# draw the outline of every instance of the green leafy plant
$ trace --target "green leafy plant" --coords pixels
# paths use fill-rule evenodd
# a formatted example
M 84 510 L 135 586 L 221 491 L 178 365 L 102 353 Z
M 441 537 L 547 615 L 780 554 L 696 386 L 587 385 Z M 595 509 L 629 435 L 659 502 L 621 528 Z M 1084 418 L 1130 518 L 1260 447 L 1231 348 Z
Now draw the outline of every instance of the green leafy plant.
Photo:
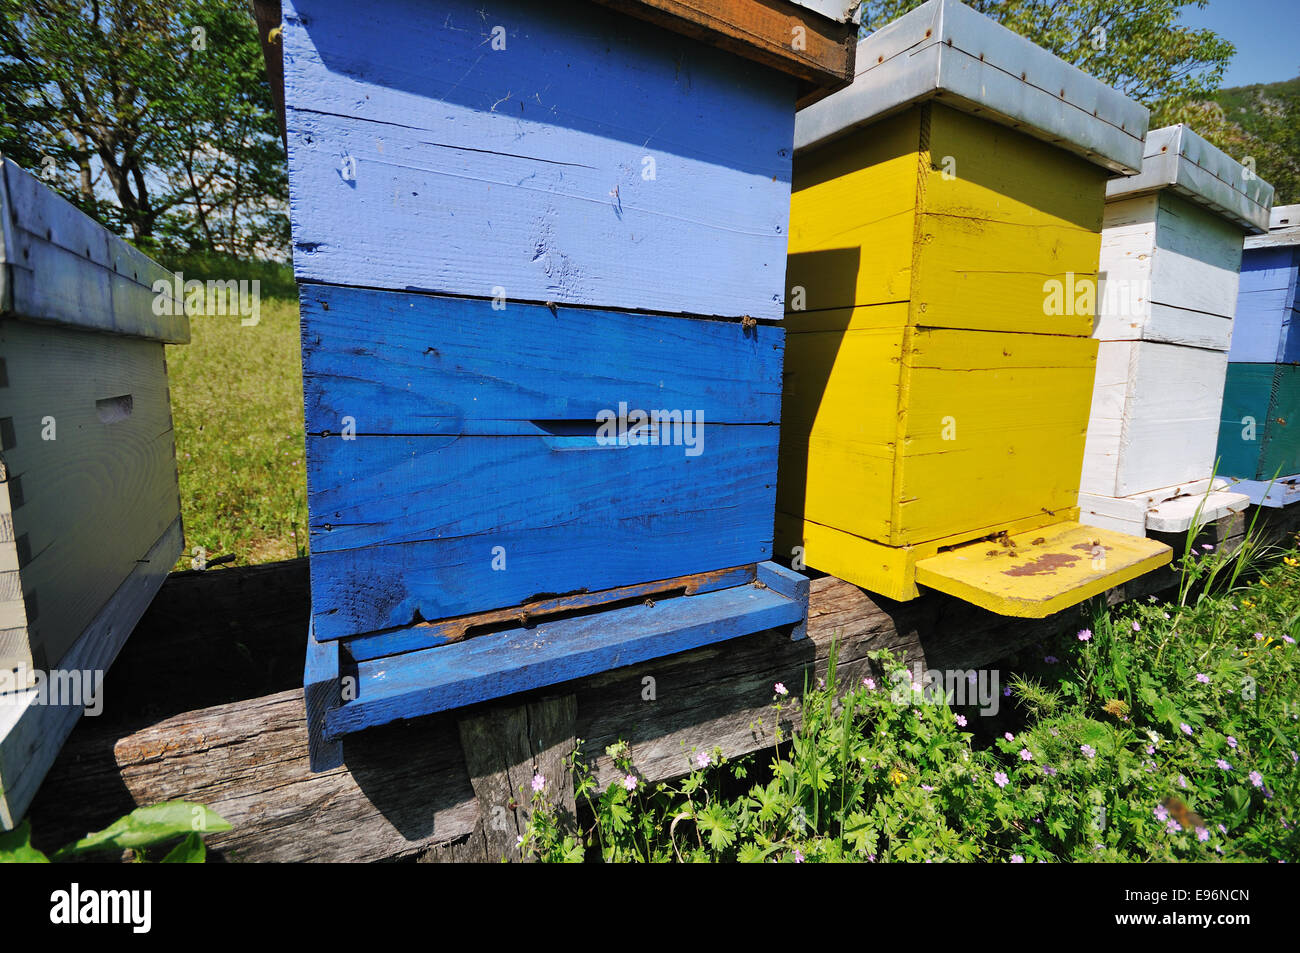
M 137 862 L 156 860 L 165 863 L 203 863 L 206 856 L 203 834 L 231 830 L 231 825 L 219 815 L 203 805 L 182 801 L 174 801 L 136 809 L 102 830 L 88 835 L 59 849 L 50 857 L 31 845 L 30 821 L 25 819 L 15 830 L 0 835 L 0 863 L 45 863 L 69 860 L 86 855 L 130 851 Z M 166 852 L 156 856 L 170 845 Z

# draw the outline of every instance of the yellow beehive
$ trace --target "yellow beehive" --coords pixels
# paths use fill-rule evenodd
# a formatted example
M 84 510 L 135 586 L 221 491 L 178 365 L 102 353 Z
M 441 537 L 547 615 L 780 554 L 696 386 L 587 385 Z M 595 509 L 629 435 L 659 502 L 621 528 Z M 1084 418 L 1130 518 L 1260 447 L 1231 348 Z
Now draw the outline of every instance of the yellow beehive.
M 1132 173 L 1140 165 L 1147 110 L 954 0 L 932 0 L 859 44 L 855 84 L 800 112 L 797 124 L 787 283 L 787 338 L 776 549 L 895 600 L 916 597 L 920 582 L 1009 615 L 1045 616 L 1170 560 L 1168 546 L 1076 524 L 1079 481 L 1098 349 L 1091 336 L 1106 182 L 1111 173 Z

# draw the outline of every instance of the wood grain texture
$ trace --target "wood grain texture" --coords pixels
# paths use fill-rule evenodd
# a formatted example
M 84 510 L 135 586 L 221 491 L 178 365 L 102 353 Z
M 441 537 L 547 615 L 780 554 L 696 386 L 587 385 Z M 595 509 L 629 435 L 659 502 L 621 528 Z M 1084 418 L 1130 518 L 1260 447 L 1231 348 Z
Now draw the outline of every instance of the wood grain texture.
M 0 694 L 0 830 L 10 830 L 21 820 L 46 774 L 84 710 L 82 706 L 41 704 L 36 689 Z M 61 661 L 61 670 L 103 673 L 112 664 L 184 547 L 180 520 L 177 516 L 134 567 Z
M 0 483 L 8 497 L 12 515 L 3 530 L 16 549 L 18 580 L 26 610 L 25 637 L 11 629 L 0 644 L 0 663 L 41 668 L 58 662 L 163 532 L 179 515 L 179 499 L 165 359 L 161 342 L 94 333 L 80 328 L 45 326 L 6 318 L 0 321 L 0 355 L 5 359 L 7 386 L 0 387 L 0 415 L 5 432 Z
M 1236 310 L 1241 229 L 1175 195 L 1162 192 L 1107 203 L 1102 238 L 1097 326 L 1092 335 L 1102 341 L 1143 340 L 1227 350 L 1233 329 L 1232 319 Z
M 1147 341 L 1101 341 L 1099 347 L 1097 373 L 1084 460 L 1082 491 L 1093 495 L 1123 497 L 1179 483 L 1210 478 L 1214 469 L 1224 382 L 1228 367 L 1226 352 Z
M 313 286 L 303 290 L 304 381 L 316 636 L 325 640 L 511 606 L 550 594 L 601 590 L 758 562 L 770 556 L 784 332 L 780 327 L 598 311 L 516 304 L 495 313 L 488 301 Z M 673 425 L 653 433 L 652 445 L 611 445 L 597 421 L 660 411 Z
M 324 711 L 324 737 L 336 738 L 368 728 L 558 684 L 597 673 L 774 628 L 803 623 L 807 605 L 765 585 L 747 584 L 709 592 L 635 605 L 478 635 L 460 642 L 355 664 L 356 696 Z
M 626 403 L 629 409 L 692 411 L 706 424 L 776 424 L 779 420 L 784 335 L 780 327 L 758 326 L 746 329 L 737 321 L 698 320 L 590 309 L 558 308 L 514 303 L 495 311 L 490 301 L 309 285 L 301 288 L 305 417 L 308 434 L 339 433 L 350 416 L 356 434 L 503 434 L 515 432 L 509 425 L 532 422 L 587 422 L 592 432 L 599 413 Z M 523 432 L 545 433 L 534 426 Z
M 1056 523 L 1046 529 L 1008 536 L 1006 546 L 979 543 L 953 549 L 917 562 L 916 575 L 918 583 L 952 594 L 1001 615 L 1042 619 L 1171 562 L 1172 549 L 1163 543 L 1072 522 Z
M 576 696 L 562 695 L 511 707 L 496 707 L 466 715 L 457 721 L 466 767 L 482 819 L 485 861 L 521 860 L 519 842 L 527 829 L 532 812 L 533 780 L 540 777 L 545 796 L 554 810 L 561 834 L 576 834 L 577 821 L 572 772 L 568 759 L 575 748 Z
M 602 5 L 705 42 L 796 77 L 824 92 L 844 85 L 853 79 L 856 25 L 844 22 L 853 3 L 840 4 L 846 16 L 837 21 L 815 14 L 804 7 L 778 0 L 595 0 Z
M 1300 284 L 1300 245 L 1247 248 L 1243 253 L 1241 278 L 1230 360 L 1239 363 L 1292 363 L 1300 361 L 1300 301 L 1297 297 L 1297 289 Z
M 31 320 L 183 344 L 189 340 L 189 325 L 182 305 L 171 298 L 173 275 L 63 199 L 13 162 L 0 156 L 0 272 L 0 315 L 16 315 Z M 155 281 L 163 281 L 167 290 L 154 292 Z
M 470 782 L 455 717 L 443 715 L 373 730 L 346 742 L 350 768 L 313 775 L 309 769 L 300 678 L 308 585 L 305 561 L 177 575 L 168 580 L 110 675 L 104 716 L 79 723 L 31 809 L 38 844 L 51 849 L 106 825 L 134 807 L 182 797 L 207 804 L 231 821 L 234 829 L 208 838 L 213 860 L 276 861 L 369 861 L 416 857 L 427 852 L 485 860 L 480 840 L 483 816 Z M 584 679 L 576 685 L 576 733 L 603 784 L 615 780 L 616 770 L 600 752 L 619 739 L 629 741 L 638 774 L 649 782 L 684 775 L 691 750 L 719 746 L 730 758 L 771 746 L 771 685 L 779 680 L 797 690 L 824 673 L 829 645 L 838 638 L 842 678 L 851 683 L 870 672 L 865 653 L 883 647 L 931 668 L 967 668 L 988 665 L 1046 637 L 1078 626 L 1073 613 L 1043 620 L 1008 620 L 937 592 L 904 604 L 878 600 L 840 579 L 812 579 L 808 640 L 793 643 L 781 632 L 746 638 Z M 233 632 L 261 666 L 287 652 L 297 654 L 297 664 L 284 665 L 279 681 L 261 689 L 230 665 Z M 1176 584 L 1176 577 L 1164 568 L 1110 593 L 1110 600 L 1141 598 Z M 1259 521 L 1269 541 L 1280 541 L 1300 526 L 1300 507 L 1270 511 Z M 1206 531 L 1205 540 L 1232 552 L 1244 529 L 1241 513 Z M 184 703 L 224 697 L 231 700 L 195 710 Z M 656 697 L 644 698 L 647 676 L 655 680 Z M 232 684 L 250 694 L 229 696 Z
M 361 8 L 338 0 L 299 0 L 285 6 L 284 31 L 291 215 L 298 280 L 491 297 L 499 287 L 509 299 L 679 313 L 780 318 L 783 312 L 782 271 L 788 221 L 794 80 L 751 62 L 575 0 L 538 6 L 517 0 L 452 0 L 435 8 L 414 0 L 387 0 Z
M 1300 438 L 1296 429 L 1300 422 L 1300 365 L 1229 363 L 1227 372 L 1218 441 L 1218 452 L 1222 460 L 1219 472 L 1226 477 L 1266 481 L 1300 472 Z
M 1098 270 L 1106 172 L 1087 160 L 1012 129 L 937 103 L 924 103 L 870 124 L 796 157 L 787 290 L 787 345 L 776 547 L 781 554 L 798 553 L 811 565 L 900 600 L 917 597 L 916 562 L 947 547 L 1003 531 L 1026 531 L 1073 517 L 1094 379 L 1093 305 L 1085 294 Z

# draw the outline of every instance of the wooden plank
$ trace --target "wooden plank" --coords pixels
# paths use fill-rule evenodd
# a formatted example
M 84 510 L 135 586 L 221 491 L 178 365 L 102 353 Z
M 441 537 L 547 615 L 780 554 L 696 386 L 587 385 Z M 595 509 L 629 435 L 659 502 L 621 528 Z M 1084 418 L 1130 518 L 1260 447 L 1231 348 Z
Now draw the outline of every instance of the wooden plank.
M 1063 306 L 1071 288 L 1096 279 L 1106 172 L 1092 163 L 1025 134 L 938 104 L 924 106 L 929 118 L 922 126 L 920 210 L 915 239 L 912 297 L 915 322 L 921 326 L 1087 336 L 1092 330 L 1093 313 L 1072 307 L 1055 311 L 1048 303 L 1053 281 L 1060 284 Z
M 0 256 L 6 274 L 0 312 L 33 320 L 175 343 L 189 341 L 188 321 L 182 305 L 172 299 L 172 274 L 73 206 L 12 162 L 0 156 L 0 216 L 6 220 L 0 236 L 6 246 Z
M 538 777 L 557 817 L 562 832 L 577 832 L 577 815 L 570 757 L 575 747 L 576 696 L 565 695 L 511 707 L 496 707 L 464 716 L 457 721 L 465 763 L 481 816 L 486 861 L 520 860 L 519 842 L 530 822 L 533 779 Z
M 1254 505 L 1275 508 L 1289 507 L 1295 503 L 1300 502 L 1300 473 L 1262 480 L 1232 480 L 1231 489 L 1245 495 Z
M 357 697 L 325 713 L 325 737 L 334 738 L 401 719 L 407 719 L 552 685 L 784 625 L 798 625 L 804 618 L 805 606 L 769 588 L 746 585 L 706 593 L 486 634 L 448 645 L 357 664 Z
M 999 614 L 1040 619 L 1171 562 L 1172 550 L 1163 543 L 1066 521 L 1041 531 L 1008 536 L 1007 544 L 977 543 L 959 547 L 916 563 L 916 582 L 962 598 Z
M 20 692 L 0 694 L 0 829 L 11 830 L 21 820 L 56 757 L 84 710 L 82 705 L 45 704 L 35 688 Z M 60 671 L 90 673 L 102 679 L 153 598 L 182 550 L 183 540 L 180 520 L 177 516 L 142 558 L 60 662 Z
M 1127 358 L 1128 375 L 1114 484 L 1114 496 L 1127 496 L 1148 490 L 1208 478 L 1213 474 L 1227 360 L 1226 352 L 1144 341 L 1140 342 L 1101 342 L 1100 349 L 1122 352 L 1114 362 Z
M 1160 195 L 1152 273 L 1152 301 L 1174 308 L 1231 318 L 1236 310 L 1243 233 L 1241 227 L 1165 189 Z
M 309 437 L 308 476 L 314 610 L 317 637 L 324 640 L 525 603 L 541 595 L 602 590 L 769 559 L 778 435 L 776 426 L 709 425 L 702 454 L 689 457 L 681 446 L 589 446 L 572 449 L 550 445 L 545 437 L 359 437 L 354 440 Z
M 1300 323 L 1297 319 L 1297 289 L 1300 279 L 1300 246 L 1248 248 L 1243 253 L 1237 310 L 1230 360 L 1236 363 L 1294 362 L 1300 359 Z
M 824 92 L 843 86 L 853 79 L 856 25 L 844 22 L 855 4 L 841 2 L 838 21 L 814 14 L 804 6 L 782 0 L 595 0 L 602 5 L 715 46 L 804 80 Z
M 336 642 L 323 642 L 315 639 L 314 626 L 309 629 L 303 679 L 303 691 L 308 734 L 309 757 L 312 770 L 318 772 L 330 770 L 338 767 L 344 762 L 340 740 L 327 736 L 325 727 L 330 714 L 344 703 L 344 689 L 340 645 Z M 349 694 L 355 696 L 355 676 L 349 672 L 352 681 L 348 688 Z
M 159 342 L 96 334 L 80 328 L 38 326 L 24 321 L 4 320 L 0 322 L 0 351 L 7 365 L 7 386 L 0 387 L 0 420 L 5 421 L 4 480 L 12 511 L 10 531 L 18 554 L 22 593 L 26 604 L 27 639 L 5 638 L 0 662 L 39 668 L 57 663 L 170 523 L 180 516 L 168 387 L 163 347 Z
M 349 422 L 357 434 L 501 434 L 503 422 L 586 422 L 590 432 L 602 411 L 617 413 L 622 403 L 630 410 L 688 412 L 708 425 L 731 423 L 775 424 L 779 421 L 784 332 L 778 327 L 616 312 L 512 303 L 496 311 L 490 301 L 308 285 L 301 288 L 305 414 L 308 433 L 341 432 Z
M 546 618 L 583 613 L 615 604 L 697 594 L 754 582 L 757 577 L 755 565 L 738 567 L 671 578 L 638 585 L 536 600 L 507 608 L 421 623 L 402 629 L 345 639 L 341 643 L 352 661 L 365 661 L 460 641 L 474 630 L 484 630 L 510 624 L 532 625 Z
M 416 0 L 388 0 L 362 8 L 336 0 L 299 0 L 285 7 L 283 33 L 295 274 L 304 281 L 492 297 L 501 289 L 508 299 L 678 313 L 779 318 L 784 310 L 781 273 L 788 223 L 794 92 L 791 78 L 681 37 L 640 27 L 618 14 L 572 0 L 540 6 L 516 0 L 495 0 L 490 9 L 470 0 L 451 0 L 435 8 Z
M 1092 389 L 1096 343 L 1086 337 L 999 333 L 922 328 L 911 333 L 904 355 L 905 372 L 892 533 L 887 542 L 895 545 L 927 542 L 972 530 L 1066 510 L 1076 504 L 1089 401 Z
M 1222 460 L 1220 471 L 1224 476 L 1266 481 L 1276 476 L 1300 472 L 1300 444 L 1295 428 L 1300 418 L 1300 365 L 1278 364 L 1245 364 L 1229 363 L 1221 416 L 1218 447 Z

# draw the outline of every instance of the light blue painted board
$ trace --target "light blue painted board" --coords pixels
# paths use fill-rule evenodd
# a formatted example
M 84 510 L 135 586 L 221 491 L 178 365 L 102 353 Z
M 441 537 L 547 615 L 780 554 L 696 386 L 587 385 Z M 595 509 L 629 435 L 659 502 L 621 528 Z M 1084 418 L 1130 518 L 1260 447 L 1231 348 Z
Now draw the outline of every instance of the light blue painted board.
M 439 624 L 418 625 L 392 631 L 344 639 L 339 643 L 352 661 L 365 661 L 433 647 L 459 641 L 465 626 L 464 617 Z M 583 594 L 529 604 L 529 612 L 535 616 L 593 610 L 609 611 L 613 606 L 600 610 L 602 604 L 651 597 L 664 591 L 663 580 L 641 585 L 616 589 L 617 598 L 612 597 L 610 591 Z M 688 594 L 694 595 L 753 582 L 758 574 L 754 564 L 718 572 L 715 577 L 687 576 L 693 591 Z M 483 619 L 482 615 L 470 618 Z
M 1300 324 L 1297 320 L 1297 275 L 1300 270 L 1300 246 L 1248 248 L 1243 252 L 1241 276 L 1229 360 L 1238 363 L 1290 363 L 1300 361 Z
M 283 33 L 294 265 L 301 281 L 491 297 L 501 288 L 508 299 L 690 314 L 782 318 L 795 91 L 791 78 L 712 47 L 579 0 L 538 4 L 512 0 L 384 0 L 360 5 L 340 0 L 285 0 Z M 505 50 L 493 50 L 494 28 L 504 29 Z
M 1254 505 L 1279 508 L 1300 502 L 1300 473 L 1288 476 L 1280 477 L 1274 480 L 1245 480 L 1233 481 L 1231 490 L 1248 496 Z
M 308 437 L 308 476 L 313 614 L 318 638 L 325 640 L 514 605 L 546 595 L 606 589 L 755 562 L 771 557 L 778 430 L 777 426 L 708 425 L 700 455 L 688 456 L 682 446 L 554 447 L 543 437 Z
M 539 688 L 753 633 L 804 621 L 807 608 L 775 590 L 748 585 L 660 602 L 480 636 L 459 643 L 362 663 L 357 668 L 358 698 L 326 713 L 325 736 L 334 738 L 366 728 Z
M 346 417 L 361 434 L 526 434 L 577 435 L 580 421 L 591 431 L 601 410 L 687 410 L 707 428 L 714 423 L 778 423 L 785 329 L 763 325 L 746 329 L 737 321 L 698 320 L 598 310 L 518 304 L 497 311 L 485 300 L 307 285 L 300 287 L 306 432 L 341 432 Z

